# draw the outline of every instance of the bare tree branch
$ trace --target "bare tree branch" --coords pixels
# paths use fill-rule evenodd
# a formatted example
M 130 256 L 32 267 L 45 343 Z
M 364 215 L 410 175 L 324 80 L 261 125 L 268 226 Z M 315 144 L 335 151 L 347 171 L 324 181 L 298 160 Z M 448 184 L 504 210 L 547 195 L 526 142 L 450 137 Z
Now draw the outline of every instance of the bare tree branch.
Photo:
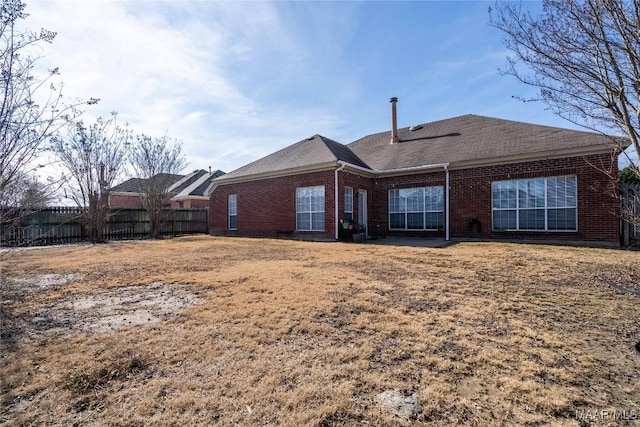
M 640 24 L 638 20 L 639 0 L 627 1 L 593 0 L 544 0 L 543 13 L 535 17 L 518 2 L 497 2 L 495 9 L 490 10 L 490 24 L 505 33 L 504 44 L 512 53 L 507 62 L 507 66 L 503 73 L 512 75 L 525 84 L 539 88 L 539 100 L 543 101 L 558 115 L 594 131 L 623 133 L 633 145 L 636 153 L 640 153 Z M 623 149 L 621 140 L 615 139 L 611 141 Z
M 172 195 L 171 186 L 175 181 L 173 176 L 180 173 L 186 166 L 186 160 L 182 152 L 180 143 L 176 140 L 171 140 L 166 135 L 160 138 L 154 138 L 144 135 L 139 135 L 131 153 L 131 164 L 138 178 L 141 178 L 139 192 L 142 196 L 143 205 L 148 212 L 151 223 L 151 237 L 160 238 L 160 227 L 162 220 L 162 209 L 169 201 Z
M 27 202 L 27 199 L 15 198 L 15 190 L 25 183 L 24 179 L 35 167 L 32 163 L 51 136 L 81 113 L 79 109 L 80 105 L 94 104 L 99 100 L 64 102 L 58 68 L 49 71 L 45 78 L 37 77 L 36 64 L 39 57 L 33 55 L 42 44 L 51 44 L 57 34 L 44 29 L 37 33 L 18 30 L 19 23 L 29 15 L 25 12 L 25 4 L 20 0 L 0 0 L 0 84 L 3 94 L 0 104 L 0 208 L 0 223 L 6 223 L 3 212 L 11 212 L 10 219 L 15 220 L 15 209 L 22 211 L 25 206 L 15 206 L 14 203 Z M 7 231 L 5 226 L 0 234 Z
M 117 113 L 113 112 L 110 119 L 98 118 L 95 123 L 87 126 L 82 120 L 70 123 L 65 136 L 58 135 L 52 139 L 51 150 L 58 159 L 65 171 L 64 179 L 69 197 L 80 207 L 88 208 L 84 220 L 89 232 L 90 238 L 94 241 L 100 241 L 102 237 L 102 229 L 107 220 L 108 208 L 108 192 L 115 182 L 121 178 L 125 170 L 128 149 L 133 139 L 132 132 L 126 124 L 121 126 L 117 122 Z

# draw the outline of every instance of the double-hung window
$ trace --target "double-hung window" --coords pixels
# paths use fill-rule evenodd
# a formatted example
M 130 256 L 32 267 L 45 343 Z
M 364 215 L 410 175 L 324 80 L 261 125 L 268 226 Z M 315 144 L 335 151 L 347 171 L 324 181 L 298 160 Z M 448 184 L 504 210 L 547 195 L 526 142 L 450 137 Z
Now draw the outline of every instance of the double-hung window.
M 299 231 L 324 231 L 325 223 L 325 186 L 316 186 L 314 187 L 304 187 L 296 189 L 296 229 Z
M 237 230 L 237 194 L 232 194 L 228 196 L 228 226 L 229 230 Z
M 395 189 L 389 191 L 389 230 L 437 230 L 443 228 L 444 224 L 444 219 L 443 186 L 434 186 L 432 187 L 424 187 L 404 189 Z
M 353 220 L 353 188 L 351 187 L 345 187 L 344 200 L 344 219 L 347 220 Z
M 492 182 L 493 230 L 534 231 L 577 231 L 577 176 L 562 176 L 556 177 L 527 179 Z

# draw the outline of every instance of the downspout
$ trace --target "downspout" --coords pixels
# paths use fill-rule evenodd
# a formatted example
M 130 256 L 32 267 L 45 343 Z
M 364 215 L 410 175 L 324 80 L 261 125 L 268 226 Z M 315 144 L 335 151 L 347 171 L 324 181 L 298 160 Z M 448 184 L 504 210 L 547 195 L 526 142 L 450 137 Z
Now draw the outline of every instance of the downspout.
M 339 211 L 339 202 L 338 179 L 338 172 L 345 168 L 347 166 L 339 161 L 338 163 L 342 165 L 335 170 L 334 183 L 334 195 L 335 215 L 334 219 L 335 227 L 335 236 L 336 242 L 339 238 L 339 223 L 338 219 Z
M 448 241 L 450 240 L 450 188 L 450 177 L 449 173 L 448 164 L 444 166 L 446 177 L 446 197 L 445 201 L 446 205 L 445 210 L 446 208 L 445 231 L 445 240 Z

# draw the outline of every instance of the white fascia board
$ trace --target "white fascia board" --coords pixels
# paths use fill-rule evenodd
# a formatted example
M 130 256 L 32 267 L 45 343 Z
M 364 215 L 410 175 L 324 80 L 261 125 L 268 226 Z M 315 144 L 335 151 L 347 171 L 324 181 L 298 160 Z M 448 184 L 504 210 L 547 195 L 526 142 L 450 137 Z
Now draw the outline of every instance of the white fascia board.
M 206 196 L 198 196 L 190 195 L 192 196 L 187 195 L 185 196 L 179 196 L 173 197 L 170 199 L 174 201 L 189 200 L 209 200 L 210 198 Z
M 227 177 L 227 175 L 223 175 L 220 177 L 213 180 L 212 184 L 218 186 L 259 180 L 271 178 L 282 177 L 306 173 L 317 172 L 328 170 L 334 170 L 337 165 L 337 161 L 332 161 L 319 164 L 305 166 L 277 171 L 273 171 L 235 177 Z
M 451 164 L 450 169 L 455 170 L 501 165 L 534 161 L 575 157 L 579 157 L 591 155 L 611 153 L 613 156 L 615 148 L 612 146 L 608 146 L 598 145 L 600 146 L 583 147 L 579 148 L 558 150 L 543 152 L 521 154 L 510 156 L 489 158 L 485 159 L 469 160 L 456 162 Z
M 209 178 L 212 174 L 206 172 L 203 176 L 196 180 L 196 181 L 176 195 L 176 198 L 181 197 L 188 197 L 189 194 Z
M 346 162 L 342 161 L 338 161 L 338 164 L 345 166 L 350 169 L 356 170 L 373 176 L 396 175 L 400 175 L 410 173 L 417 173 L 433 169 L 440 169 L 445 170 L 449 167 L 449 163 L 443 163 L 423 165 L 415 166 L 411 167 L 390 169 L 385 170 L 377 169 L 370 169 L 359 166 Z
M 138 192 L 126 192 L 114 191 L 110 191 L 109 193 L 110 197 L 111 195 L 124 196 L 132 196 L 139 197 L 143 196 L 143 194 Z

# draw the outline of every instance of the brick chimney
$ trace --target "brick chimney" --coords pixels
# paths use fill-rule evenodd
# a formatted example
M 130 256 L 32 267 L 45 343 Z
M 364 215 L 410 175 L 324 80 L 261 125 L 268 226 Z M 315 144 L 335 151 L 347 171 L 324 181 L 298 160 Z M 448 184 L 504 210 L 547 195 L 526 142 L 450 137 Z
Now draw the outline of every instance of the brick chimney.
M 396 109 L 397 97 L 392 97 L 391 99 L 390 97 L 391 109 L 391 118 L 392 124 L 391 135 L 391 139 L 390 144 L 394 144 L 399 142 L 397 124 L 397 114 Z

